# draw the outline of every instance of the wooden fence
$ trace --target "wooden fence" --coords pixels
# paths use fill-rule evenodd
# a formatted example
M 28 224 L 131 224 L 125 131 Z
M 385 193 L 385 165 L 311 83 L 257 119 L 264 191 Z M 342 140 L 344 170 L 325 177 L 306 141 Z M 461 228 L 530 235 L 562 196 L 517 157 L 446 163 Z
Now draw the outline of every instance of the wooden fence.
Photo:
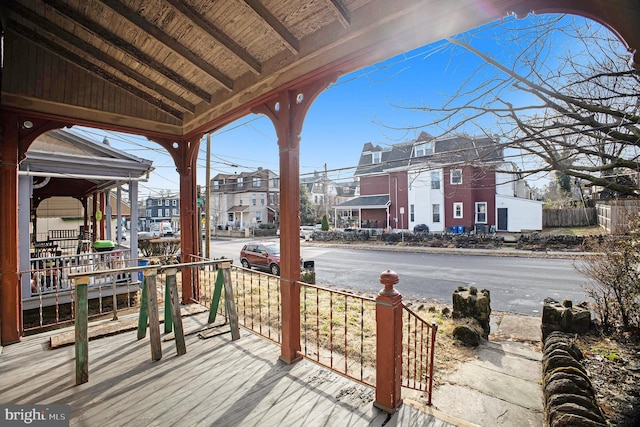
M 640 212 L 640 200 L 615 200 L 613 201 L 600 201 L 596 203 L 596 207 L 598 218 L 598 222 L 608 234 L 624 234 L 628 229 L 629 220 L 631 216 Z
M 543 227 L 578 227 L 589 226 L 598 224 L 598 218 L 596 208 L 574 208 L 570 209 L 543 209 Z

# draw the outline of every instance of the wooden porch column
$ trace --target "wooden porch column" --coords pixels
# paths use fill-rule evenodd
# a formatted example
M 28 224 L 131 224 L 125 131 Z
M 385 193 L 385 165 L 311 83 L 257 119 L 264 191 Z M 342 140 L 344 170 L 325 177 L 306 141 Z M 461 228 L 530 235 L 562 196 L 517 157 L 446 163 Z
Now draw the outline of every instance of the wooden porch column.
M 18 232 L 18 145 L 19 137 L 17 116 L 5 117 L 3 112 L 2 129 L 2 140 L 0 148 L 0 199 L 2 203 L 0 210 L 0 260 L 0 320 L 1 342 L 4 345 L 19 341 L 21 334 L 21 292 L 19 284 L 18 269 L 19 265 L 18 250 L 19 237 Z
M 281 273 L 280 286 L 282 309 L 282 342 L 280 359 L 289 364 L 301 360 L 300 327 L 300 240 L 299 236 L 300 216 L 300 186 L 299 155 L 300 137 L 305 116 L 312 102 L 336 77 L 331 77 L 318 80 L 296 88 L 284 90 L 271 100 L 251 111 L 264 114 L 272 120 L 278 137 L 280 177 L 280 221 Z
M 194 218 L 197 214 L 196 175 L 196 169 L 195 165 L 189 166 L 186 171 L 180 172 L 180 204 L 181 244 L 181 262 L 189 262 L 189 255 L 197 255 L 197 249 L 198 227 L 197 229 L 198 221 Z M 190 300 L 199 298 L 197 286 L 192 292 L 192 270 L 188 268 L 182 270 L 182 303 L 187 304 L 193 302 Z
M 0 261 L 0 341 L 2 345 L 18 342 L 22 334 L 21 291 L 19 280 L 19 244 L 25 244 L 29 246 L 30 242 L 20 242 L 18 227 L 18 168 L 30 144 L 41 134 L 52 129 L 64 127 L 62 123 L 22 116 L 18 114 L 3 110 L 0 116 L 0 199 L 2 203 L 0 207 Z M 30 214 L 30 209 L 23 211 L 23 215 Z
M 394 413 L 402 405 L 401 392 L 402 352 L 402 296 L 392 287 L 399 282 L 397 273 L 387 270 L 380 275 L 380 283 L 384 285 L 384 289 L 380 291 L 376 300 L 376 328 L 377 332 L 376 355 L 376 394 L 374 406 L 388 413 Z
M 173 159 L 180 177 L 180 212 L 181 262 L 188 262 L 190 255 L 197 255 L 197 242 L 200 237 L 199 218 L 197 208 L 196 182 L 197 159 L 200 141 L 205 132 L 189 136 L 186 140 L 174 140 L 159 138 L 149 138 L 166 149 Z M 196 286 L 192 291 L 192 273 L 190 268 L 181 269 L 182 287 L 182 304 L 188 304 L 195 300 L 199 299 L 199 291 Z

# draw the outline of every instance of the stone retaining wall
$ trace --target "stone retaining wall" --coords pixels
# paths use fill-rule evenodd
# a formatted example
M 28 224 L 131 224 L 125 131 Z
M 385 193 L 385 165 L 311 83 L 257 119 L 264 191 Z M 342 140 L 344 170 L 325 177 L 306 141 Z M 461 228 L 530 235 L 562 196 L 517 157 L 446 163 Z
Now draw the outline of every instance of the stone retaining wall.
M 577 426 L 608 426 L 596 402 L 594 390 L 586 370 L 580 362 L 584 357 L 573 341 L 571 334 L 556 331 L 550 333 L 544 342 L 542 366 L 545 426 L 554 427 Z

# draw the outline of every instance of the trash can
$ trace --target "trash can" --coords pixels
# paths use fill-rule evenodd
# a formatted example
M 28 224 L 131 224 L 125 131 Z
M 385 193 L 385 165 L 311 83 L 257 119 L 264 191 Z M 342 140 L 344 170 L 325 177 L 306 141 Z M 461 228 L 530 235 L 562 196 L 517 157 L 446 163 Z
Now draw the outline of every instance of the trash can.
M 139 259 L 139 266 L 148 266 L 149 264 L 149 260 L 147 259 Z M 140 287 L 142 287 L 143 277 L 144 277 L 144 273 L 142 270 L 138 272 L 138 278 L 140 283 Z
M 96 240 L 94 243 L 94 249 L 98 252 L 106 252 L 114 250 L 115 246 L 115 242 L 114 242 L 110 240 Z

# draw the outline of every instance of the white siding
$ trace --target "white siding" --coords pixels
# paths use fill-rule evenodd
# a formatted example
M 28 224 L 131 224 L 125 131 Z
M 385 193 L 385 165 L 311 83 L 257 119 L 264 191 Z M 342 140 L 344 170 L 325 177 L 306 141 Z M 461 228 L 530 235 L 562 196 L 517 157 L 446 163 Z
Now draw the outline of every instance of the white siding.
M 445 218 L 444 213 L 443 174 L 440 168 L 440 189 L 431 189 L 431 170 L 408 171 L 409 190 L 408 194 L 409 212 L 407 213 L 408 223 L 408 229 L 413 231 L 413 227 L 418 224 L 426 224 L 431 232 L 440 232 L 444 230 L 444 224 Z M 440 223 L 433 223 L 432 218 L 432 204 L 440 204 Z M 412 203 L 414 206 L 414 221 L 411 221 L 410 212 Z
M 524 230 L 542 230 L 542 210 L 543 202 L 532 200 L 501 195 L 496 195 L 496 220 L 497 218 L 497 208 L 507 208 L 507 231 L 512 232 L 521 232 Z

